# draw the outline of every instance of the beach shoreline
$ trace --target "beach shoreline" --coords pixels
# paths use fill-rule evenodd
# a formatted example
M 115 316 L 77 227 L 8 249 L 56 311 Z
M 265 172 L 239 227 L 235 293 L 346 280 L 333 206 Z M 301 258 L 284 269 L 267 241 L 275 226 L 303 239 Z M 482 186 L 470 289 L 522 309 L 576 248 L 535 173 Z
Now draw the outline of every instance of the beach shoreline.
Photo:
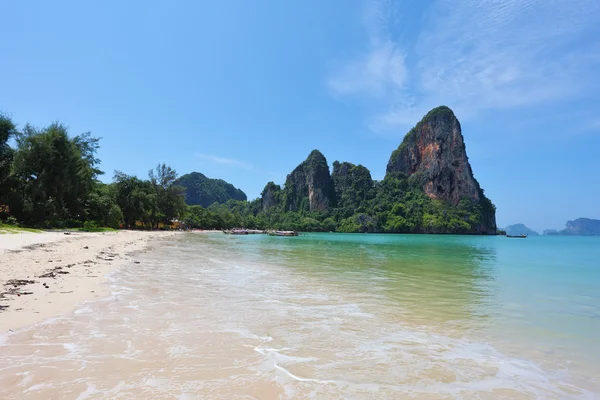
M 564 254 L 560 265 L 571 265 L 570 243 L 556 254 L 544 254 L 560 245 L 550 238 L 534 265 L 520 262 L 522 243 L 469 237 L 435 237 L 390 235 L 309 234 L 297 240 L 280 240 L 268 237 L 239 237 L 207 232 L 172 233 L 119 231 L 114 233 L 61 235 L 44 244 L 0 254 L 3 269 L 9 256 L 22 266 L 58 276 L 36 279 L 31 295 L 11 296 L 8 311 L 0 313 L 0 322 L 8 328 L 0 332 L 0 395 L 1 399 L 119 397 L 135 399 L 183 397 L 224 398 L 307 398 L 374 397 L 400 398 L 413 395 L 422 398 L 484 397 L 569 399 L 594 398 L 600 391 L 593 371 L 598 370 L 596 339 L 582 329 L 570 329 L 571 313 L 582 310 L 576 307 L 565 308 L 561 325 L 526 327 L 538 314 L 562 317 L 538 307 L 519 286 L 518 274 L 504 284 L 505 298 L 495 285 L 500 273 L 515 273 L 529 268 L 530 274 Z M 547 285 L 535 295 L 550 299 L 555 296 L 554 285 Z M 40 323 L 15 329 L 30 312 Z M 10 310 L 22 298 L 31 299 L 30 309 Z M 580 260 L 596 258 L 597 250 L 591 247 Z M 563 332 L 573 336 L 572 340 L 555 340 Z M 62 281 L 76 274 L 74 284 Z M 596 323 L 592 317 L 583 323 L 589 326 Z M 59 289 L 60 285 L 75 285 L 73 289 Z M 47 260 L 44 268 L 39 266 L 42 256 Z M 497 256 L 508 251 L 508 260 Z M 507 298 L 514 302 L 506 309 Z
M 121 267 L 136 264 L 130 255 L 145 250 L 149 241 L 178 234 L 177 232 L 137 231 L 117 231 L 113 232 L 92 233 L 74 232 L 67 234 L 59 232 L 23 233 L 0 236 L 0 334 L 14 331 L 71 312 L 81 303 L 109 296 L 108 274 Z

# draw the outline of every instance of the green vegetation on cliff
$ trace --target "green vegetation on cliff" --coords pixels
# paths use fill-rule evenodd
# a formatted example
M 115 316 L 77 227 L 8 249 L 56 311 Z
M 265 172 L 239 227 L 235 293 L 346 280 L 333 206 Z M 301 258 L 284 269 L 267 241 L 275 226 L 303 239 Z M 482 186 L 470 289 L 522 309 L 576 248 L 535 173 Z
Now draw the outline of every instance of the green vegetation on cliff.
M 286 211 L 282 200 L 265 209 L 263 205 L 266 193 L 277 193 L 276 185 L 269 183 L 263 192 L 263 198 L 248 202 L 230 201 L 223 205 L 216 205 L 211 210 L 224 209 L 231 211 L 231 226 L 242 226 L 263 229 L 271 228 L 280 229 L 291 229 L 303 231 L 371 232 L 394 233 L 488 233 L 481 228 L 486 213 L 479 203 L 465 198 L 455 205 L 447 201 L 431 199 L 424 193 L 417 176 L 389 175 L 382 181 L 374 183 L 365 177 L 370 176 L 366 168 L 353 166 L 358 176 L 354 179 L 334 177 L 337 192 L 342 195 L 337 197 L 338 206 L 324 211 Z M 338 169 L 343 165 L 338 162 Z M 340 187 L 337 182 L 344 182 Z M 349 172 L 354 169 L 349 166 Z
M 207 177 L 201 173 L 197 172 L 193 172 L 184 175 L 177 179 L 175 185 L 182 186 L 185 190 L 185 195 L 186 203 L 190 205 L 200 205 L 204 207 L 208 207 L 214 203 L 224 203 L 230 200 L 240 200 L 244 201 L 248 198 L 245 193 L 239 189 L 221 179 L 212 179 Z
M 70 138 L 64 125 L 53 124 L 43 130 L 27 126 L 18 132 L 8 117 L 0 117 L 0 206 L 8 204 L 12 219 L 34 226 L 53 227 L 100 226 L 140 226 L 156 228 L 180 219 L 188 227 L 217 229 L 234 227 L 288 229 L 305 231 L 496 234 L 495 208 L 473 176 L 458 121 L 449 108 L 440 107 L 431 111 L 409 132 L 390 158 L 383 181 L 373 181 L 369 170 L 361 165 L 335 161 L 331 175 L 325 156 L 316 149 L 288 175 L 283 187 L 269 181 L 258 199 L 247 201 L 245 193 L 222 180 L 208 178 L 197 171 L 178 178 L 176 172 L 163 163 L 151 172 L 146 180 L 116 171 L 111 184 L 100 183 L 97 178 L 102 172 L 97 169 L 96 153 L 99 141 L 88 133 Z M 16 139 L 17 146 L 14 150 L 6 144 L 10 136 Z M 0 211 L 8 214 L 4 206 Z
M 402 152 L 405 151 L 408 146 L 415 141 L 418 135 L 422 130 L 424 125 L 427 121 L 438 120 L 451 120 L 456 118 L 452 110 L 446 106 L 438 106 L 427 113 L 404 137 L 403 141 L 397 149 L 393 151 L 388 164 L 388 172 L 391 164 L 392 165 L 396 164 L 401 156 Z
M 496 234 L 495 207 L 486 196 L 473 175 L 467 156 L 460 125 L 453 112 L 447 107 L 443 106 L 430 111 L 405 137 L 398 149 L 393 152 L 388 163 L 386 176 L 381 182 L 374 182 L 368 169 L 362 166 L 346 162 L 334 162 L 331 176 L 324 156 L 316 150 L 289 175 L 283 189 L 271 182 L 263 190 L 259 207 L 253 206 L 243 210 L 232 203 L 226 204 L 239 213 L 239 221 L 260 228 L 275 228 L 317 231 L 413 233 L 445 233 Z
M 353 214 L 358 211 L 365 212 L 359 209 L 375 196 L 374 184 L 369 170 L 365 167 L 361 165 L 357 165 L 347 162 L 340 163 L 336 160 L 333 164 L 333 169 L 332 178 L 338 207 L 347 211 L 348 213 Z
M 477 224 L 469 222 L 472 226 L 470 232 L 492 234 L 496 233 L 495 208 L 491 201 L 486 197 L 483 190 L 474 176 L 466 152 L 466 148 L 462 134 L 460 123 L 450 108 L 443 106 L 430 110 L 408 133 L 400 145 L 392 154 L 388 162 L 386 170 L 386 177 L 399 174 L 413 178 L 430 199 L 452 203 L 448 209 L 466 210 L 473 212 L 471 205 L 467 206 L 466 200 L 470 200 L 477 211 L 479 220 Z M 454 232 L 456 228 L 453 224 L 442 223 L 438 218 L 432 225 L 441 226 L 447 226 L 450 232 Z

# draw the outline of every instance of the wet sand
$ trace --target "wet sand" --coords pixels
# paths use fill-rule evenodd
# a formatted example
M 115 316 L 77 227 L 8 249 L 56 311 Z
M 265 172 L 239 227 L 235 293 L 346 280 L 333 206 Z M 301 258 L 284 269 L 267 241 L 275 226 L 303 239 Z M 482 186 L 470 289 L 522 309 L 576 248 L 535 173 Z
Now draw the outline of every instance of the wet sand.
M 128 254 L 142 250 L 150 239 L 168 236 L 175 233 L 160 232 L 120 231 L 103 233 L 83 233 L 73 232 L 67 235 L 61 232 L 27 233 L 0 235 L 0 333 L 12 331 L 70 312 L 79 304 L 89 300 L 106 297 L 110 292 L 105 276 L 129 260 Z

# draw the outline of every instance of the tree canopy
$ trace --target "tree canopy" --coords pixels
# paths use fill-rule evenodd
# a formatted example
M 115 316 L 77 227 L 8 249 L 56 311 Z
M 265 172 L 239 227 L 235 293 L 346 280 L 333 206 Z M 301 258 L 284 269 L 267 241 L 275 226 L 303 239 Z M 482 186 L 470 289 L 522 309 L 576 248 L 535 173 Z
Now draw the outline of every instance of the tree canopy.
M 7 203 L 8 188 L 9 184 L 8 182 L 13 156 L 13 149 L 8 145 L 8 140 L 16 134 L 16 127 L 10 118 L 0 113 L 0 204 Z
M 9 199 L 11 213 L 17 218 L 27 223 L 43 222 L 51 226 L 58 221 L 78 220 L 84 218 L 85 202 L 93 187 L 94 180 L 101 172 L 96 167 L 98 161 L 95 157 L 99 140 L 88 133 L 69 138 L 65 125 L 54 123 L 40 130 L 28 124 L 16 136 L 17 147 L 14 153 L 11 172 L 12 183 L 13 187 Z
M 222 204 L 230 200 L 240 200 L 245 201 L 247 198 L 245 193 L 239 189 L 221 179 L 212 179 L 207 177 L 198 171 L 183 175 L 174 182 L 175 185 L 183 187 L 185 192 L 185 200 L 188 205 L 200 205 L 206 208 L 216 202 Z
M 100 160 L 96 157 L 100 140 L 89 133 L 70 136 L 66 126 L 57 122 L 43 128 L 38 128 L 28 124 L 18 131 L 10 118 L 0 113 L 0 204 L 4 213 L 8 206 L 12 218 L 27 225 L 45 227 L 76 227 L 88 224 L 117 228 L 122 225 L 133 228 L 136 224 L 156 228 L 162 223 L 167 225 L 183 216 L 185 211 L 184 189 L 174 184 L 178 176 L 175 170 L 163 163 L 150 172 L 148 181 L 116 171 L 112 183 L 106 184 L 97 179 L 103 173 L 98 167 Z M 10 148 L 9 141 L 14 137 L 15 148 Z

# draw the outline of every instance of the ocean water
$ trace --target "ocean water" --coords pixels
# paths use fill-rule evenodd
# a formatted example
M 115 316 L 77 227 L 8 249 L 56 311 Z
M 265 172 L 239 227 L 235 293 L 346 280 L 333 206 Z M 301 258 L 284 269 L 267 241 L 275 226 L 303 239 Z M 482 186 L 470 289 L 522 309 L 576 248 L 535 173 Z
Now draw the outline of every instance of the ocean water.
M 568 237 L 531 237 L 523 240 L 496 237 L 404 235 L 305 234 L 298 237 L 236 236 L 216 234 L 186 234 L 155 242 L 149 250 L 135 257 L 140 261 L 111 274 L 112 297 L 85 304 L 70 314 L 0 338 L 0 398 L 244 399 L 600 399 L 600 238 Z

